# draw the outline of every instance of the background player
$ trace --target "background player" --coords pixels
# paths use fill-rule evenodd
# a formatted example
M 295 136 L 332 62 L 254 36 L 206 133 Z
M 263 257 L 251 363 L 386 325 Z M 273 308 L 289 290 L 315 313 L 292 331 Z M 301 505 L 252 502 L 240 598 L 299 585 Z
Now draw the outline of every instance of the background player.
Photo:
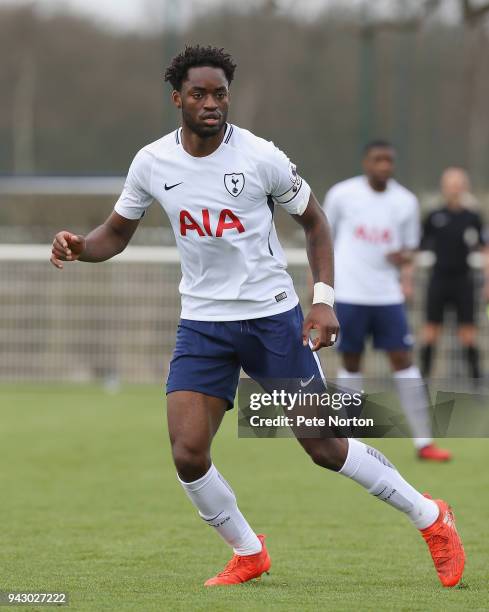
M 481 375 L 477 344 L 475 320 L 475 288 L 473 275 L 468 263 L 469 254 L 485 245 L 482 219 L 477 212 L 466 207 L 465 202 L 470 191 L 469 177 L 463 168 L 452 167 L 446 169 L 441 178 L 441 189 L 444 205 L 431 212 L 426 218 L 423 227 L 421 248 L 433 251 L 436 257 L 428 285 L 426 299 L 426 323 L 422 331 L 423 345 L 421 352 L 422 375 L 430 376 L 435 347 L 441 332 L 444 314 L 447 307 L 453 307 L 457 315 L 458 337 L 463 347 L 471 378 L 478 379 Z M 484 297 L 489 297 L 488 275 L 485 274 Z
M 173 87 L 173 101 L 182 114 L 182 127 L 142 149 L 133 160 L 122 194 L 108 220 L 85 237 L 63 231 L 55 235 L 51 262 L 60 269 L 65 261 L 103 261 L 124 250 L 153 198 L 159 201 L 170 218 L 182 260 L 182 316 L 167 384 L 168 427 L 179 481 L 201 517 L 234 549 L 234 556 L 223 571 L 206 582 L 208 586 L 235 584 L 257 577 L 270 568 L 270 559 L 262 536 L 255 533 L 238 508 L 234 492 L 211 461 L 211 443 L 226 412 L 233 404 L 241 365 L 255 379 L 274 378 L 307 379 L 307 392 L 315 385 L 322 387 L 322 372 L 308 342 L 312 327 L 320 333 L 312 348 L 331 345 L 339 328 L 333 309 L 333 255 L 327 221 L 310 189 L 284 154 L 271 143 L 228 123 L 229 89 L 236 65 L 222 49 L 189 47 L 175 58 L 165 74 Z M 318 438 L 298 440 L 316 464 L 341 473 L 359 483 L 370 493 L 407 515 L 427 542 L 443 586 L 454 586 L 461 578 L 465 557 L 448 504 L 440 500 L 434 501 L 413 489 L 381 453 L 357 440 Z M 282 205 L 304 229 L 309 259 L 314 281 L 314 303 L 304 323 L 273 223 L 274 204 Z
M 413 339 L 409 329 L 399 277 L 402 267 L 411 263 L 414 251 L 419 245 L 419 222 L 418 203 L 415 196 L 393 179 L 395 164 L 395 149 L 389 142 L 378 140 L 365 145 L 363 161 L 364 175 L 351 178 L 333 186 L 326 195 L 324 206 L 335 237 L 336 310 L 341 327 L 338 349 L 342 354 L 343 367 L 338 373 L 338 377 L 347 378 L 354 388 L 362 389 L 361 363 L 366 339 L 372 336 L 374 348 L 384 350 L 388 357 L 404 411 L 413 432 L 418 458 L 443 462 L 451 458 L 451 454 L 433 444 L 428 415 L 428 397 L 418 368 L 413 364 L 412 351 Z

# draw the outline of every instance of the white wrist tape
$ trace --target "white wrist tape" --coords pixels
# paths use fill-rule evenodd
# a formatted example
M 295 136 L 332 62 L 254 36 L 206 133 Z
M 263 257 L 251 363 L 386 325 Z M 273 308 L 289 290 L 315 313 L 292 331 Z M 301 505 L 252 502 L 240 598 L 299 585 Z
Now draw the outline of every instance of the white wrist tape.
M 318 282 L 314 284 L 313 304 L 322 303 L 326 304 L 333 307 L 334 303 L 334 289 L 330 286 L 322 282 Z

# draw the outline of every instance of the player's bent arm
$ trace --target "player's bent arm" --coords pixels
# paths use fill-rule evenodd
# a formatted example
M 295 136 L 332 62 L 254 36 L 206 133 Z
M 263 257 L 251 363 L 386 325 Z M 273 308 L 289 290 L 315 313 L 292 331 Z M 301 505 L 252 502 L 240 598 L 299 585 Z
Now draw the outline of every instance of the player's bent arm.
M 332 287 L 334 284 L 334 266 L 333 243 L 331 233 L 327 219 L 314 194 L 311 192 L 307 207 L 302 215 L 292 215 L 295 220 L 303 227 L 306 238 L 306 249 L 314 283 L 319 282 L 323 282 Z
M 489 245 L 485 245 L 480 248 L 480 250 L 483 260 L 482 258 L 483 277 L 484 275 L 483 288 L 483 298 L 485 302 L 489 304 Z
M 51 262 L 55 267 L 62 269 L 64 261 L 102 262 L 108 260 L 124 250 L 132 237 L 139 224 L 139 219 L 133 220 L 123 217 L 114 211 L 103 224 L 93 230 L 86 237 L 73 234 L 67 231 L 57 233 L 53 242 Z
M 321 282 L 333 287 L 334 279 L 334 258 L 332 238 L 327 219 L 312 191 L 308 203 L 303 215 L 293 215 L 294 219 L 303 227 L 306 238 L 306 249 L 314 283 Z M 312 350 L 316 351 L 322 347 L 334 345 L 339 332 L 339 325 L 332 306 L 325 303 L 315 303 L 312 307 L 303 324 L 303 344 L 307 345 L 312 328 L 318 330 L 319 334 L 312 342 Z
M 414 249 L 403 249 L 398 251 L 387 253 L 386 257 L 390 263 L 402 269 L 405 266 L 409 266 L 414 263 L 415 255 L 417 251 Z
M 415 264 L 415 259 L 413 258 L 410 263 L 402 265 L 400 269 L 400 277 L 401 289 L 403 294 L 406 301 L 412 301 L 414 294 L 414 286 Z
M 92 231 L 85 237 L 85 246 L 80 256 L 80 261 L 89 262 L 99 262 L 108 260 L 123 251 L 131 239 L 139 224 L 140 219 L 133 220 L 125 218 L 114 211 L 103 224 Z

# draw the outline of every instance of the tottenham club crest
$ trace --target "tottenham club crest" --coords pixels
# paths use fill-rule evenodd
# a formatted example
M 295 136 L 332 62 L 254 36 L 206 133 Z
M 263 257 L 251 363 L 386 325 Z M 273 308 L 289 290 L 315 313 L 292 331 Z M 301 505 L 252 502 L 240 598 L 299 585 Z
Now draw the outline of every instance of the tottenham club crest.
M 224 184 L 228 192 L 234 197 L 238 197 L 243 190 L 245 182 L 245 178 L 243 173 L 231 173 L 224 175 Z

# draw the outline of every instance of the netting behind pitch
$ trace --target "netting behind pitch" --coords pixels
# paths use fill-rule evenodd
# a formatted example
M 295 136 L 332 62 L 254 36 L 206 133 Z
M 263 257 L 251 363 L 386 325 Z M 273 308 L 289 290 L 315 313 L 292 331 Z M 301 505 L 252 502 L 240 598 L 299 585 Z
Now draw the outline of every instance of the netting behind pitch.
M 178 255 L 175 248 L 129 248 L 120 259 L 99 264 L 78 263 L 65 265 L 65 270 L 59 272 L 49 264 L 50 246 L 4 245 L 0 250 L 0 381 L 79 381 L 116 380 L 124 382 L 163 382 L 173 349 L 180 310 L 178 289 L 180 270 Z M 439 347 L 436 371 L 437 376 L 465 375 L 465 371 L 451 321 Z M 307 284 L 307 269 L 305 253 L 298 249 L 288 250 L 289 269 L 305 310 L 310 302 Z M 408 309 L 414 333 L 418 334 L 422 320 L 422 308 L 427 271 L 421 268 L 416 275 L 415 299 Z M 373 376 L 388 373 L 384 355 L 368 350 L 363 363 L 367 373 Z M 335 375 L 339 357 L 333 349 L 322 349 L 321 356 L 327 375 Z M 485 353 L 489 342 L 487 320 L 481 315 L 480 344 Z M 479 302 L 480 315 L 484 309 Z

